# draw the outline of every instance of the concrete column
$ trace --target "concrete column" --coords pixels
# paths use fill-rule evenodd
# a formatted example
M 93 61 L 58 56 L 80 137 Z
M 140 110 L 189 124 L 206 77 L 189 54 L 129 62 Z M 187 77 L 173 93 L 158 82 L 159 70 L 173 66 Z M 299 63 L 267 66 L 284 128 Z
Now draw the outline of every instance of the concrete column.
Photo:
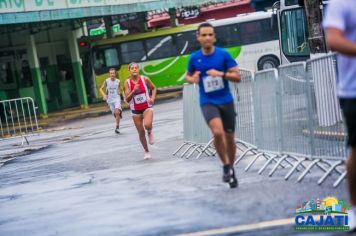
M 104 17 L 105 26 L 106 32 L 106 38 L 108 38 L 108 39 L 113 37 L 112 25 L 111 16 L 107 16 L 109 17 Z
M 40 115 L 40 117 L 45 118 L 47 117 L 48 112 L 46 100 L 43 87 L 42 82 L 40 67 L 37 54 L 35 39 L 34 35 L 30 34 L 32 35 L 29 35 L 26 41 L 26 47 L 28 55 L 29 62 L 34 88 L 36 102 L 38 106 Z
M 88 103 L 87 96 L 82 68 L 81 60 L 79 52 L 79 50 L 77 42 L 76 32 L 75 30 L 68 32 L 68 37 L 69 47 L 74 74 L 74 78 L 75 80 L 77 93 L 81 108 L 88 108 Z
M 177 25 L 176 9 L 177 8 L 169 8 L 169 12 L 171 25 L 172 27 L 176 27 Z

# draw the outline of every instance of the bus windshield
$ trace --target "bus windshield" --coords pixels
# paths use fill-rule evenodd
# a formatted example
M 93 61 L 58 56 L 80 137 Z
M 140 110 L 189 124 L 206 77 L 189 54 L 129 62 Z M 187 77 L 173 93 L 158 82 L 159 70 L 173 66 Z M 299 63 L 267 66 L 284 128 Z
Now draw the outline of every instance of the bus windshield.
M 309 53 L 308 37 L 307 33 L 305 16 L 304 12 L 302 8 L 295 8 L 290 10 L 286 10 L 281 13 L 281 42 L 283 53 L 287 56 L 309 56 L 310 52 Z

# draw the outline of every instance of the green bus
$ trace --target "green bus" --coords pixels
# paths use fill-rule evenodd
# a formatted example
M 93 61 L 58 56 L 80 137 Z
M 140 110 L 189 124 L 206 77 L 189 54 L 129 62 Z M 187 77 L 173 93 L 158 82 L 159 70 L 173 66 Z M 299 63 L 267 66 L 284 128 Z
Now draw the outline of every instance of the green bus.
M 91 48 L 91 64 L 94 74 L 96 91 L 107 77 L 109 68 L 117 68 L 119 79 L 123 82 L 129 77 L 128 66 L 129 62 L 137 62 L 140 66 L 140 73 L 150 78 L 160 91 L 164 89 L 178 87 L 185 83 L 185 77 L 186 67 L 190 54 L 199 48 L 199 44 L 196 40 L 196 31 L 198 24 L 193 25 L 187 25 L 164 29 L 153 32 L 148 32 L 123 36 L 115 38 L 101 40 L 94 43 Z M 254 70 L 260 70 L 268 68 L 277 67 L 280 63 L 278 24 L 271 24 L 272 12 L 256 12 L 241 15 L 231 18 L 220 20 L 215 20 L 209 21 L 215 28 L 217 39 L 216 45 L 227 49 L 232 56 L 238 61 L 239 67 Z

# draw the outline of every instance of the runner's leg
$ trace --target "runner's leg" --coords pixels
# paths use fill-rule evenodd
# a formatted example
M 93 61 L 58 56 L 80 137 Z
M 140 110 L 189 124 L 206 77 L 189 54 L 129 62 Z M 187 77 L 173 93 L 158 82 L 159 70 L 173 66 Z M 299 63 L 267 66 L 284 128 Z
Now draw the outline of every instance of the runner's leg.
M 236 123 L 236 114 L 234 108 L 234 104 L 232 103 L 228 103 L 230 104 L 224 104 L 219 106 L 219 110 L 220 110 L 225 133 L 226 149 L 227 155 L 230 163 L 231 177 L 233 177 L 229 180 L 229 184 L 231 188 L 235 188 L 238 186 L 238 182 L 235 175 L 234 164 L 236 154 L 236 150 L 235 133 L 234 134 Z
M 119 133 L 118 128 L 117 122 L 117 118 L 115 104 L 114 102 L 110 102 L 109 104 L 108 102 L 108 105 L 116 121 L 115 133 Z
M 132 118 L 134 122 L 136 128 L 138 132 L 140 141 L 145 151 L 145 152 L 149 152 L 149 151 L 146 138 L 145 136 L 145 132 L 143 124 L 143 115 L 133 115 Z
M 225 132 L 226 147 L 227 155 L 228 156 L 230 165 L 233 167 L 233 164 L 235 160 L 236 152 L 236 148 L 235 137 L 234 133 L 229 133 Z
M 214 144 L 217 152 L 224 166 L 229 165 L 230 165 L 230 161 L 229 160 L 226 151 L 225 132 L 223 128 L 222 119 L 217 117 L 210 120 L 208 125 L 211 130 L 214 137 Z
M 121 110 L 119 109 L 115 109 L 115 117 L 117 126 L 118 128 L 120 124 L 121 116 L 120 118 Z
M 152 146 L 154 143 L 154 137 L 152 132 L 153 114 L 153 110 L 151 109 L 146 109 L 143 114 L 144 126 L 144 127 L 147 131 L 148 136 L 149 140 L 149 142 Z

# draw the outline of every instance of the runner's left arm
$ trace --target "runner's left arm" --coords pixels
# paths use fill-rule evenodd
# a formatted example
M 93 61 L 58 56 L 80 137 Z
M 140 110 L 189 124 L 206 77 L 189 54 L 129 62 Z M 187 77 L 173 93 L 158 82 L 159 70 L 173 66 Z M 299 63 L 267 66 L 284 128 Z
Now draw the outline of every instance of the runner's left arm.
M 237 66 L 229 68 L 226 72 L 220 71 L 213 69 L 208 70 L 206 73 L 211 76 L 216 76 L 221 77 L 230 81 L 236 82 L 240 82 L 241 80 L 241 76 L 240 74 Z
M 223 77 L 224 78 L 231 81 L 236 82 L 240 82 L 241 80 L 241 76 L 238 68 L 237 66 L 235 67 L 229 68 L 227 72 L 226 71 Z
M 145 81 L 148 87 L 151 89 L 152 93 L 151 99 L 152 103 L 153 104 L 155 100 L 157 92 L 157 90 L 155 86 L 152 82 L 148 77 L 145 77 Z

